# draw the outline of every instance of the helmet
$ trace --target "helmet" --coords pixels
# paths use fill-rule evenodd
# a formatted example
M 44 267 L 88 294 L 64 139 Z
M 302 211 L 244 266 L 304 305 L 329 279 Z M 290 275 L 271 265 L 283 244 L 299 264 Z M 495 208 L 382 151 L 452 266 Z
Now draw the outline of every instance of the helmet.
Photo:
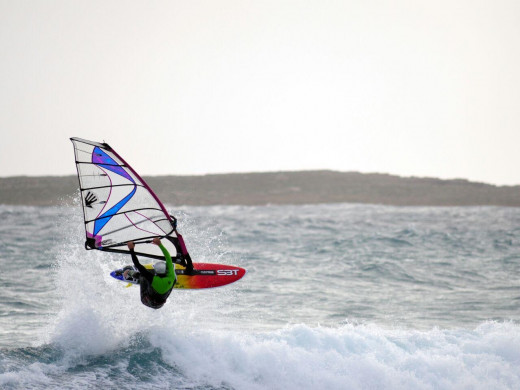
M 153 267 L 155 271 L 155 273 L 159 275 L 163 275 L 166 274 L 166 263 L 161 261 L 154 264 Z

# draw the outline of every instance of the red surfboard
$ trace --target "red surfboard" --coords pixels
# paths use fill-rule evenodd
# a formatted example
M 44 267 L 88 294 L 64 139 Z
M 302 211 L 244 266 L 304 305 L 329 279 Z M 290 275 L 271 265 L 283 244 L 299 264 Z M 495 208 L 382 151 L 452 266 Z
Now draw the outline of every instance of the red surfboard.
M 176 264 L 175 268 L 177 276 L 177 281 L 174 288 L 179 289 L 198 289 L 218 287 L 230 284 L 240 280 L 246 274 L 246 270 L 240 267 L 229 265 L 206 263 L 193 263 L 194 268 L 193 273 L 187 274 L 183 266 Z M 134 279 L 125 279 L 122 272 L 130 267 L 136 270 L 132 265 L 127 267 L 113 271 L 109 274 L 114 278 L 125 283 L 139 284 L 139 281 Z M 148 269 L 153 269 L 152 264 L 143 265 Z

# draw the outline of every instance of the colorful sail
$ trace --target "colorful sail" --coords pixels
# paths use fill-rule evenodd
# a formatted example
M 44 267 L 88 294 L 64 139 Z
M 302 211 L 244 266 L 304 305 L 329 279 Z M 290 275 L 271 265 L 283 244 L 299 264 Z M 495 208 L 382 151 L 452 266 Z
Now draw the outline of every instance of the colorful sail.
M 177 252 L 177 259 L 189 256 L 181 235 L 176 232 L 176 219 L 167 212 L 164 206 L 146 182 L 106 143 L 99 143 L 78 138 L 70 138 L 73 144 L 80 188 L 86 233 L 85 248 L 115 252 L 128 253 L 126 242 L 134 241 L 136 245 L 135 251 L 139 255 L 153 258 L 164 259 L 161 250 L 150 242 L 155 237 L 167 238 L 163 241 L 173 258 Z

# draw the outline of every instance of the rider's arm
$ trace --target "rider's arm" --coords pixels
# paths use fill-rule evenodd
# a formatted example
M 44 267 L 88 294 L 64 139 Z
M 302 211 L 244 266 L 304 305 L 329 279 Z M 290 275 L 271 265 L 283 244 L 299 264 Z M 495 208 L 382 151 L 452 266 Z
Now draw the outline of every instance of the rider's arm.
M 132 261 L 134 265 L 138 270 L 143 277 L 144 277 L 151 283 L 152 280 L 154 275 L 147 270 L 143 265 L 141 265 L 134 251 L 133 242 L 132 245 L 128 245 L 129 249 L 131 255 Z
M 142 273 L 146 273 L 147 272 L 146 268 L 142 265 L 140 263 L 134 251 L 134 249 L 130 249 L 130 252 L 133 263 L 136 268 Z
M 167 274 L 171 274 L 175 275 L 175 272 L 171 256 L 168 251 L 163 245 L 162 243 L 159 243 L 159 247 L 163 253 L 163 256 L 164 254 L 166 260 Z

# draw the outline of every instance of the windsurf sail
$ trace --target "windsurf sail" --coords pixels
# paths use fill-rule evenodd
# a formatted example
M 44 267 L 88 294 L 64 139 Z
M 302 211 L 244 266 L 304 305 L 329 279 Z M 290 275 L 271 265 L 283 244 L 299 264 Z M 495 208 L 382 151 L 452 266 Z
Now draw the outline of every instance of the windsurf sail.
M 191 260 L 182 236 L 177 232 L 176 219 L 166 209 L 155 193 L 128 163 L 108 144 L 90 141 L 74 137 L 70 139 L 73 144 L 83 210 L 86 237 L 85 248 L 111 252 L 129 253 L 126 243 L 133 240 L 136 245 L 135 250 L 137 255 L 158 259 L 165 259 L 160 249 L 151 243 L 154 237 L 167 238 L 163 243 L 177 263 L 191 265 Z

